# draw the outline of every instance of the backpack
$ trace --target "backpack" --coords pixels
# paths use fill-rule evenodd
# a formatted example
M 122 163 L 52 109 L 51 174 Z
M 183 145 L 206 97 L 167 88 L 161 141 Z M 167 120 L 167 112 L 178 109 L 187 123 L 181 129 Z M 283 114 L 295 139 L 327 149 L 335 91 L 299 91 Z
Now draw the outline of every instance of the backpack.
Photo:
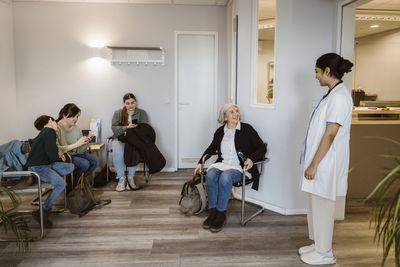
M 181 213 L 186 214 L 184 215 L 190 216 L 194 214 L 197 215 L 206 209 L 207 205 L 207 192 L 204 183 L 202 183 L 202 179 L 200 174 L 195 174 L 193 178 L 186 182 L 183 186 L 181 193 L 181 198 L 179 202 L 180 208 Z

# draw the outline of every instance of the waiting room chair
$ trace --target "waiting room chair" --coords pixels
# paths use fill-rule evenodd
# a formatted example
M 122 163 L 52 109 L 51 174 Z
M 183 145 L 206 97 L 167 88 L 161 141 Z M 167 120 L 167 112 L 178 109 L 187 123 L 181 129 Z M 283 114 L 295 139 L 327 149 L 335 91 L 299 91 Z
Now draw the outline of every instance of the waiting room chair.
M 67 189 L 68 185 L 65 186 L 67 187 L 64 188 L 64 209 L 60 211 L 55 211 L 58 212 L 63 212 L 67 210 L 67 193 L 68 195 Z M 69 176 L 70 177 L 71 185 L 71 189 L 75 188 L 74 187 L 74 180 L 73 171 L 71 174 L 63 176 L 64 179 L 66 183 L 67 184 L 67 177 Z M 48 188 L 41 194 L 41 198 L 42 197 L 50 193 L 53 189 L 54 188 Z M 38 200 L 39 200 L 39 196 L 37 197 L 36 197 L 31 201 L 31 205 L 39 205 Z M 72 163 L 72 156 L 67 153 L 63 155 L 65 155 L 67 159 L 67 161 L 65 162 Z
M 27 177 L 31 176 L 35 178 L 36 178 L 38 185 L 38 194 L 39 204 L 40 224 L 40 233 L 39 237 L 35 238 L 31 238 L 31 241 L 41 240 L 44 236 L 43 212 L 43 208 L 42 193 L 41 195 L 42 190 L 42 186 L 41 182 L 40 177 L 36 172 L 28 171 L 6 171 L 8 172 L 3 172 L 0 176 L 0 181 L 4 176 L 4 178 L 21 177 Z M 6 242 L 13 241 L 17 241 L 15 240 L 9 240 L 1 239 L 0 241 L 4 241 Z
M 237 187 L 242 187 L 242 190 L 241 199 L 234 198 L 234 200 L 238 200 L 241 201 L 241 225 L 244 226 L 247 222 L 251 220 L 264 211 L 264 207 L 260 205 L 247 201 L 246 202 L 245 194 L 246 190 L 245 189 L 246 185 L 253 183 L 253 179 L 246 179 L 245 173 L 246 174 L 245 170 L 243 168 L 243 174 L 242 181 L 233 184 L 234 187 L 239 188 Z M 258 208 L 258 210 L 247 218 L 245 218 L 245 203 L 252 205 Z M 259 170 L 260 176 L 260 178 L 263 172 L 263 167 L 264 163 L 268 162 L 270 160 L 268 158 L 264 158 L 263 160 L 253 163 L 253 165 L 256 165 Z

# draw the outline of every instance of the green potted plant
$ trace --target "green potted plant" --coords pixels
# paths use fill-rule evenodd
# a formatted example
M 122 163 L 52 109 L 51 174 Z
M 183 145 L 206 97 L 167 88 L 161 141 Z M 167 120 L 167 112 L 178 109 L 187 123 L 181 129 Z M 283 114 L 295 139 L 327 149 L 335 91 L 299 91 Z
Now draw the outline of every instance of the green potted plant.
M 16 243 L 18 248 L 20 252 L 25 252 L 29 250 L 29 245 L 31 230 L 28 224 L 28 220 L 26 219 L 25 214 L 16 211 L 17 208 L 20 202 L 20 200 L 15 193 L 12 186 L 10 186 L 7 182 L 0 179 L 0 195 L 7 195 L 11 202 L 11 206 L 3 202 L 4 198 L 2 196 L 0 199 L 0 225 L 2 225 L 6 233 L 10 230 L 13 232 L 16 238 Z
M 273 100 L 273 87 L 271 87 L 268 89 L 267 98 L 269 103 L 272 104 Z
M 378 243 L 382 242 L 383 250 L 383 255 L 382 266 L 383 266 L 387 258 L 392 247 L 394 246 L 395 260 L 396 266 L 400 266 L 400 183 L 400 155 L 382 155 L 383 157 L 395 160 L 396 164 L 393 168 L 392 167 L 366 199 L 369 200 L 372 198 L 376 198 L 374 206 L 371 213 L 370 224 L 374 223 L 375 229 L 375 239 Z M 400 146 L 400 142 L 386 138 L 378 138 L 389 141 Z
M 269 104 L 272 104 L 273 102 L 273 79 L 270 79 L 272 80 L 268 83 L 267 96 L 266 95 Z

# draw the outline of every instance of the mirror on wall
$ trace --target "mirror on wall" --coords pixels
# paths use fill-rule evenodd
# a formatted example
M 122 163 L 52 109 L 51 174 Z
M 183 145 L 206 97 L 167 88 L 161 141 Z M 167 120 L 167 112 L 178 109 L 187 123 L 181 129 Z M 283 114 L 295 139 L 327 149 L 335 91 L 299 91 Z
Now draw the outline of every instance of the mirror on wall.
M 258 44 L 257 67 L 256 100 L 256 104 L 274 104 L 274 54 L 275 32 L 275 14 L 276 0 L 258 0 Z

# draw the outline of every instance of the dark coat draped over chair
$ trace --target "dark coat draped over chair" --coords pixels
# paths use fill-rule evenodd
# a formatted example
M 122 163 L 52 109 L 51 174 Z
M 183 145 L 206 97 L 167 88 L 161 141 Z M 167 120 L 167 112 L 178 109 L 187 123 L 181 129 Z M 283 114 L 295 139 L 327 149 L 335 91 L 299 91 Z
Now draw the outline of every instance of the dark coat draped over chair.
M 118 137 L 119 141 L 126 143 L 124 151 L 124 161 L 127 166 L 136 166 L 141 162 L 145 162 L 149 169 L 149 173 L 152 174 L 160 171 L 164 167 L 166 163 L 165 159 L 155 144 L 155 139 L 156 137 L 154 129 L 147 123 L 139 123 L 137 127 L 133 128 L 128 128 L 126 131 L 126 135 L 122 134 Z

